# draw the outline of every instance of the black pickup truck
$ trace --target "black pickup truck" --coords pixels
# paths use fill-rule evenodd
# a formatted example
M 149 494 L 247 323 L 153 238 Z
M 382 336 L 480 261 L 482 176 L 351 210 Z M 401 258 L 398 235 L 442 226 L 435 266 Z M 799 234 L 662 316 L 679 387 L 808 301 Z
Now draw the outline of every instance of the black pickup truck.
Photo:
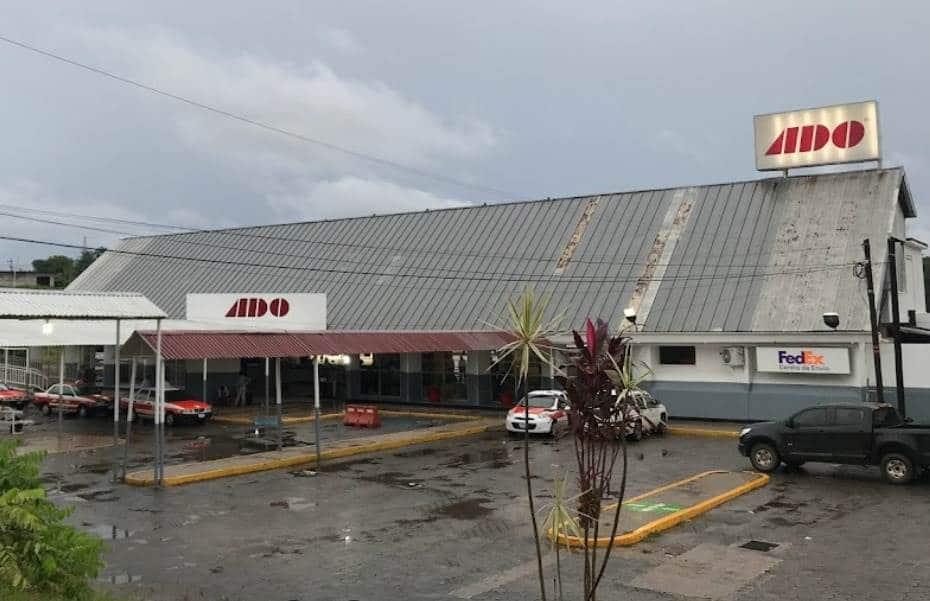
M 743 428 L 740 433 L 738 447 L 741 454 L 748 457 L 756 471 L 773 472 L 783 462 L 789 466 L 797 467 L 807 462 L 821 462 L 862 465 L 880 465 L 884 479 L 893 484 L 906 484 L 913 479 L 920 469 L 930 468 L 930 427 L 915 426 L 902 419 L 893 406 L 885 404 L 865 403 L 836 403 L 806 408 L 785 420 L 756 423 Z

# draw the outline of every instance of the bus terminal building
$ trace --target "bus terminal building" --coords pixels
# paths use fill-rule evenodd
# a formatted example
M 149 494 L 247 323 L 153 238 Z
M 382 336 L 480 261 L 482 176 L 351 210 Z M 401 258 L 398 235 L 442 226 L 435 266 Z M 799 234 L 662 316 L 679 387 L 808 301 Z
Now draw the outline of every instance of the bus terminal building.
M 512 403 L 514 386 L 505 366 L 494 364 L 507 302 L 529 288 L 548 301 L 548 318 L 559 318 L 562 329 L 580 328 L 588 317 L 605 319 L 619 330 L 628 307 L 636 311 L 634 353 L 652 371 L 645 385 L 668 406 L 672 416 L 742 420 L 778 417 L 813 403 L 874 398 L 871 331 L 863 268 L 863 240 L 870 239 L 879 322 L 891 322 L 887 239 L 897 238 L 898 301 L 909 335 L 903 365 L 909 415 L 930 420 L 930 376 L 922 369 L 926 310 L 922 266 L 923 243 L 908 236 L 907 223 L 917 215 L 903 168 L 887 168 L 457 208 L 342 219 L 128 238 L 101 256 L 68 290 L 139 292 L 180 324 L 173 329 L 167 321 L 164 335 L 172 383 L 200 390 L 206 348 L 239 344 L 228 336 L 244 318 L 266 323 L 268 331 L 312 337 L 300 342 L 322 358 L 323 395 L 340 400 L 422 403 L 495 407 Z M 260 382 L 264 365 L 243 348 L 229 348 L 229 358 L 211 361 L 205 388 L 210 398 L 244 372 Z M 292 331 L 276 319 L 301 309 L 300 296 L 325 295 L 325 323 L 311 331 Z M 289 353 L 283 377 L 286 394 L 297 397 L 310 393 L 312 365 L 296 348 Z M 190 331 L 190 298 L 221 294 L 229 306 L 214 303 L 214 332 Z M 890 340 L 883 334 L 881 346 L 888 400 L 894 398 L 894 370 Z M 553 386 L 550 366 L 535 364 L 528 383 L 533 389 Z M 840 323 L 834 330 L 824 324 L 823 313 L 837 313 Z M 569 348 L 570 334 L 551 338 L 557 348 Z M 568 363 L 567 354 L 554 351 L 556 365 Z

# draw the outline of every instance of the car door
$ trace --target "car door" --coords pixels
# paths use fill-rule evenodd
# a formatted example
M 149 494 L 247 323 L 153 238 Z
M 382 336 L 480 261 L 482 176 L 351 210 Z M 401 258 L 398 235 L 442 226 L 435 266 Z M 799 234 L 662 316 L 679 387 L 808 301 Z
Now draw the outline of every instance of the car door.
M 827 407 L 816 407 L 802 411 L 791 418 L 785 436 L 785 454 L 793 459 L 806 461 L 830 460 L 830 448 L 827 439 L 827 429 L 829 422 L 829 413 Z
M 861 463 L 865 461 L 870 451 L 871 445 L 871 418 L 866 416 L 872 411 L 864 407 L 836 407 L 832 409 L 833 416 L 826 430 L 827 448 L 832 450 L 835 461 L 846 463 Z
M 642 396 L 644 403 L 644 410 L 643 408 L 644 415 L 649 421 L 652 427 L 657 427 L 661 422 L 661 409 L 657 400 L 647 393 L 643 393 Z

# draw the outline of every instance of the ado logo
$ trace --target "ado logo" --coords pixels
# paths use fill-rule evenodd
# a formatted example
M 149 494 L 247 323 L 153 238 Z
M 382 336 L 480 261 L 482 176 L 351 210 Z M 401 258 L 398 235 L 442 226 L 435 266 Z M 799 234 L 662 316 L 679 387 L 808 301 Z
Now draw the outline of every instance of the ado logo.
M 282 298 L 277 298 L 267 301 L 264 298 L 241 298 L 234 302 L 225 315 L 228 318 L 262 317 L 268 314 L 274 317 L 284 317 L 289 313 L 290 305 L 286 299 Z

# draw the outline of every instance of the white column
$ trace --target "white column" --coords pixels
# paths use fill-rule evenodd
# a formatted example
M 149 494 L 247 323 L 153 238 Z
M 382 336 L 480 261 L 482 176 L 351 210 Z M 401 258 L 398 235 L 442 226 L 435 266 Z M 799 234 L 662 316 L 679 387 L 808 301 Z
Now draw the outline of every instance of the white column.
M 114 360 L 114 383 L 113 406 L 113 445 L 118 445 L 119 438 L 120 380 L 120 374 L 121 368 L 120 361 L 121 331 L 120 333 L 121 324 L 120 320 L 116 320 L 116 336 L 114 352 L 115 359 Z
M 277 446 L 279 451 L 281 450 L 283 445 L 282 434 L 283 427 L 282 406 L 282 393 L 281 370 L 281 358 L 275 358 L 275 388 L 276 404 L 277 426 Z
M 314 357 L 314 407 L 315 421 L 314 419 L 315 430 L 316 466 L 318 470 L 321 464 L 320 433 L 320 394 L 319 371 L 319 354 Z
M 59 449 L 61 451 L 63 430 L 63 409 L 64 405 L 63 392 L 65 365 L 64 347 L 59 347 L 60 352 L 59 357 L 59 392 L 58 419 L 58 445 Z
M 163 418 L 162 409 L 162 390 L 163 380 L 161 372 L 162 358 L 162 344 L 161 321 L 158 319 L 156 335 L 155 384 L 154 426 L 155 442 L 155 485 L 160 486 L 163 480 L 162 471 L 162 456 L 161 452 L 162 448 L 162 422 Z
M 208 402 L 207 395 L 207 385 L 208 363 L 208 359 L 204 357 L 203 361 L 202 372 L 202 399 L 204 403 Z

